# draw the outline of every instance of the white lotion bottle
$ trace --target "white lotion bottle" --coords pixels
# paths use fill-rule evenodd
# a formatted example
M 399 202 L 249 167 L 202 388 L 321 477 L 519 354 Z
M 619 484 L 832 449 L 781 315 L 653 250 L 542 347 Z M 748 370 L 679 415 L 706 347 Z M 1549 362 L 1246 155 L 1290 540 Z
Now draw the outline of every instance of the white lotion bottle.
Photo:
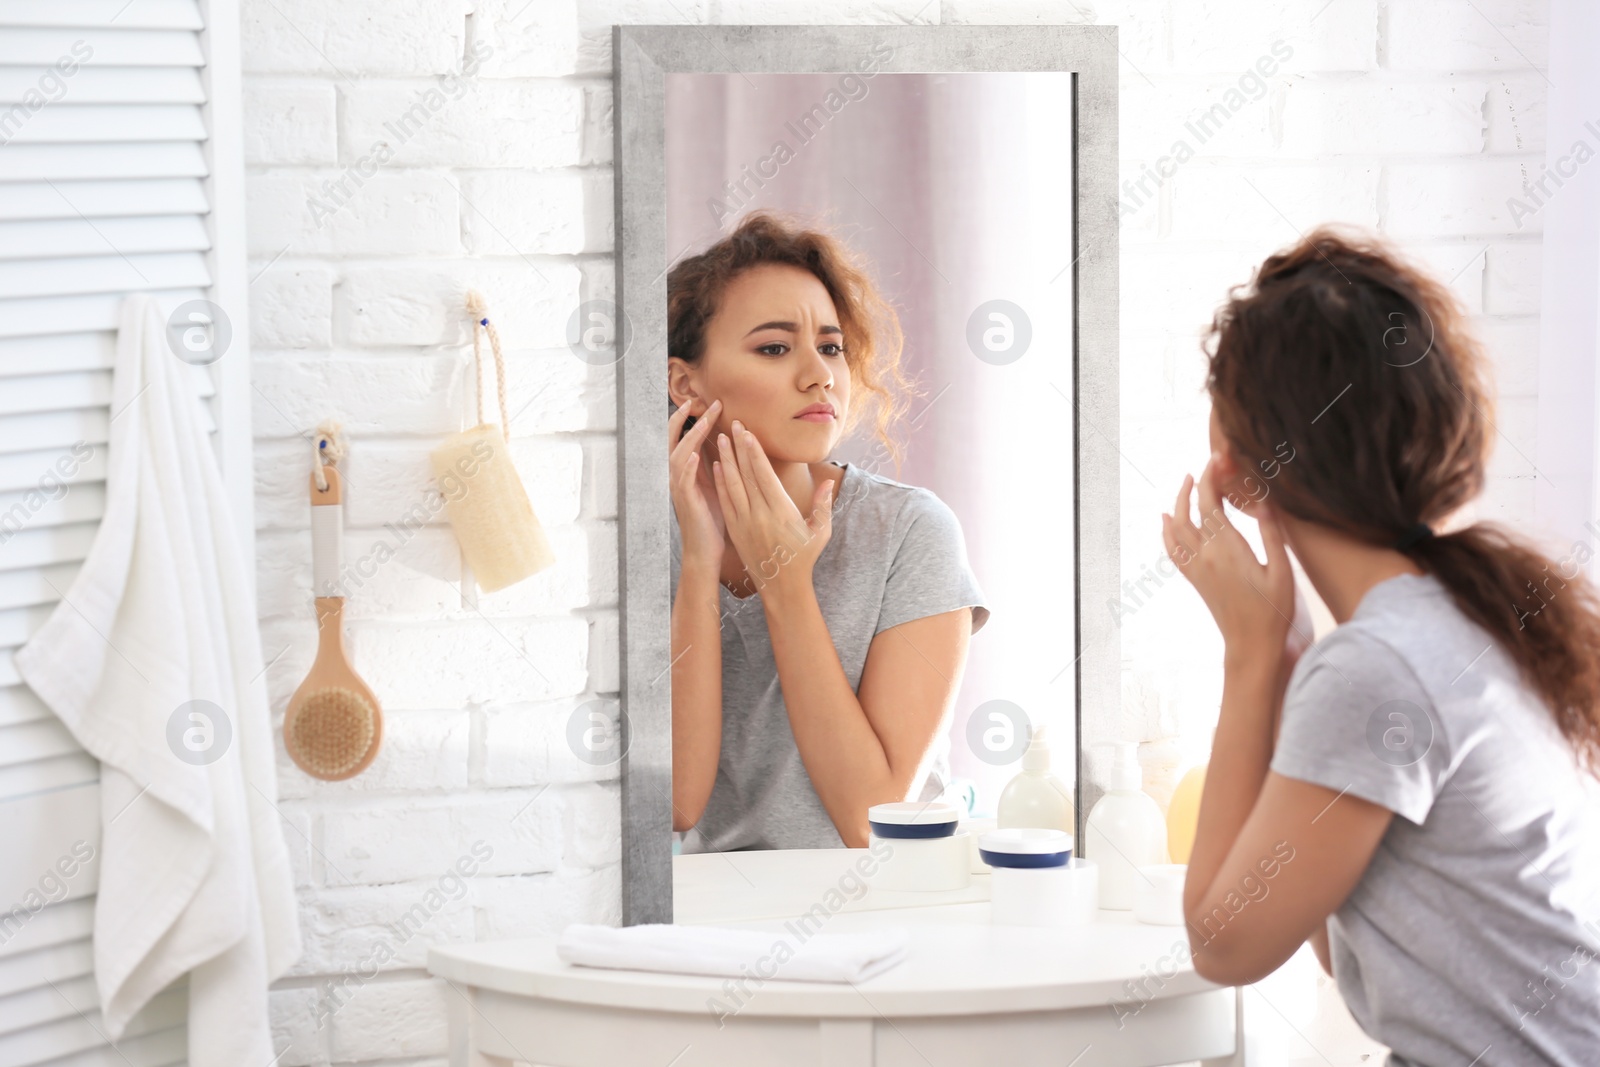
M 1022 771 L 1011 779 L 1004 788 L 998 802 L 996 814 L 996 828 L 1001 829 L 1016 829 L 1029 828 L 1062 830 L 1070 835 L 1075 832 L 1075 813 L 1071 798 L 1071 790 L 1051 772 L 1051 750 L 1046 736 L 1046 727 L 1041 725 L 1033 728 L 1022 759 Z
M 1096 863 L 1100 869 L 1099 907 L 1111 910 L 1132 910 L 1138 867 L 1168 863 L 1166 821 L 1157 802 L 1142 791 L 1142 776 L 1138 760 L 1136 743 L 1120 742 L 1115 745 L 1116 754 L 1111 774 L 1110 788 L 1093 807 L 1086 821 L 1082 854 Z

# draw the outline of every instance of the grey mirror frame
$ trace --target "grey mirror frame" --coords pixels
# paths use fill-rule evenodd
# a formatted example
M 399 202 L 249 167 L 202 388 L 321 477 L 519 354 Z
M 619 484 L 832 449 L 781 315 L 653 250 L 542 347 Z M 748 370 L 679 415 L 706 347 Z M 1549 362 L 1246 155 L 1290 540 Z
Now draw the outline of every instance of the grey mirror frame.
M 622 925 L 673 922 L 670 659 L 670 498 L 667 489 L 665 362 L 666 338 L 665 77 L 666 73 L 837 72 L 852 70 L 845 57 L 867 55 L 874 44 L 887 43 L 894 52 L 877 73 L 1029 71 L 1073 72 L 1075 226 L 1070 270 L 1075 294 L 1074 429 L 1076 707 L 1075 711 L 1077 840 L 1081 841 L 1084 813 L 1101 792 L 1086 776 L 1085 741 L 1115 737 L 1120 701 L 1120 631 L 1112 607 L 1120 598 L 1119 312 L 1117 29 L 1111 26 L 794 26 L 613 26 L 615 248 L 620 682 L 620 718 L 627 744 L 620 771 Z

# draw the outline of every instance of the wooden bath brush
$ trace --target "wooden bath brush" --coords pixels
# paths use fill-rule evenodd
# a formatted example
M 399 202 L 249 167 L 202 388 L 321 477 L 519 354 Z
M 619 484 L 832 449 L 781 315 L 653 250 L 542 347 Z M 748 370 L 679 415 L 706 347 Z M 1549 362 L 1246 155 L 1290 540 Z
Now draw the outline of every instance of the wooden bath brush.
M 284 722 L 284 740 L 291 759 L 307 774 L 326 781 L 350 778 L 367 768 L 377 754 L 382 734 L 382 713 L 375 695 L 353 669 L 344 650 L 342 618 L 345 600 L 341 584 L 343 519 L 341 480 L 337 469 L 324 463 L 340 454 L 335 430 L 319 435 L 317 461 L 310 478 L 313 545 L 313 587 L 319 631 L 318 652 L 308 675 L 290 699 Z M 326 457 L 332 443 L 334 456 Z

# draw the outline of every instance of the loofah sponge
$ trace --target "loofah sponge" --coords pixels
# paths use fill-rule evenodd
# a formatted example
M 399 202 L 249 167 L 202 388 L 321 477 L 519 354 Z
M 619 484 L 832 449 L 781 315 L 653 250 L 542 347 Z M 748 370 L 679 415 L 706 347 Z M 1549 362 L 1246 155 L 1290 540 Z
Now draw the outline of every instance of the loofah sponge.
M 556 559 L 509 454 L 504 361 L 496 328 L 488 316 L 480 295 L 469 292 L 466 305 L 473 316 L 474 357 L 477 363 L 479 425 L 451 437 L 431 454 L 432 468 L 463 555 L 482 590 L 493 593 L 552 565 Z M 483 421 L 483 373 L 480 330 L 487 332 L 496 362 L 501 428 Z

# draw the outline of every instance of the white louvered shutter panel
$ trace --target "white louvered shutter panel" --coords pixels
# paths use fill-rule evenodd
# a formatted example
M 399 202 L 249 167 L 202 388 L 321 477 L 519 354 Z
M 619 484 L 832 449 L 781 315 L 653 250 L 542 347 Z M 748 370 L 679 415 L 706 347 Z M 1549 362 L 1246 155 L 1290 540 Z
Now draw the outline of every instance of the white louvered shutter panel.
M 80 841 L 100 852 L 99 766 L 20 680 L 12 658 L 68 590 L 96 533 L 103 510 L 113 360 L 120 303 L 129 292 L 150 291 L 168 311 L 190 298 L 214 301 L 229 312 L 234 339 L 221 361 L 190 369 L 245 534 L 253 525 L 249 495 L 248 352 L 243 279 L 242 169 L 239 164 L 237 0 L 0 0 L 0 887 L 0 1065 L 151 1067 L 185 1062 L 186 991 L 175 987 L 151 1002 L 114 1049 L 103 1038 L 91 954 L 95 869 L 60 878 L 57 865 Z

